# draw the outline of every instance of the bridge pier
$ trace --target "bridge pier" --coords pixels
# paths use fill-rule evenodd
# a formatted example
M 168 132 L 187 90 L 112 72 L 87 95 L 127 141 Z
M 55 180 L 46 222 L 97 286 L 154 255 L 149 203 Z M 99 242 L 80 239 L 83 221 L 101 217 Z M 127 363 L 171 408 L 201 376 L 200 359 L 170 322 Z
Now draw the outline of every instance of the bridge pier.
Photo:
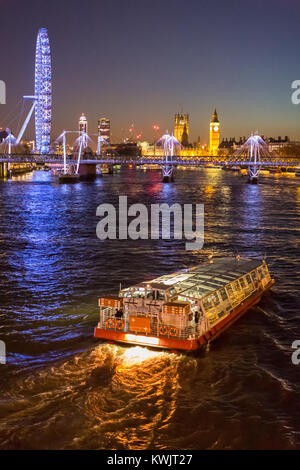
M 0 179 L 4 179 L 8 178 L 9 174 L 8 176 L 8 163 L 4 162 L 1 162 L 0 165 Z
M 174 169 L 172 165 L 164 165 L 163 164 L 162 169 L 163 182 L 167 183 L 175 181 L 174 180 L 173 171 Z
M 96 163 L 80 163 L 78 172 L 80 176 L 81 179 L 92 179 L 96 178 Z
M 258 182 L 259 169 L 258 168 L 255 164 L 254 166 L 249 166 L 248 169 L 248 182 L 251 184 L 257 184 Z

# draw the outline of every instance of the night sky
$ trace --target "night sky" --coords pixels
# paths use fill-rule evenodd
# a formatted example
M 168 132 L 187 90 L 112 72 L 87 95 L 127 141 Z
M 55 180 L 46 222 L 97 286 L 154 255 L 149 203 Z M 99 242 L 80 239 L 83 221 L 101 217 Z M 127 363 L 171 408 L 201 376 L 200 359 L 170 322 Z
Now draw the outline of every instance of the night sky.
M 208 124 L 215 106 L 217 110 L 221 124 L 221 137 L 243 136 L 257 130 L 265 136 L 287 135 L 300 139 L 300 105 L 296 106 L 291 103 L 291 82 L 300 78 L 300 3 L 296 0 L 216 0 L 212 1 L 190 0 L 74 0 L 70 1 L 0 0 L 1 27 L 0 32 L 1 55 L 0 78 L 7 84 L 7 105 L 0 105 L 0 125 L 9 125 L 16 133 L 20 108 L 15 115 L 14 123 L 9 117 L 24 94 L 32 94 L 36 35 L 40 27 L 48 27 L 52 54 L 53 74 L 53 139 L 64 129 L 76 129 L 79 116 L 83 111 L 87 115 L 90 133 L 96 132 L 98 116 L 111 117 L 113 140 L 118 140 L 128 133 L 129 126 L 134 123 L 137 133 L 142 132 L 145 139 L 153 138 L 152 125 L 157 123 L 163 131 L 173 131 L 173 115 L 182 109 L 190 114 L 192 141 L 200 135 L 202 142 L 208 142 Z M 25 137 L 32 137 L 32 125 Z

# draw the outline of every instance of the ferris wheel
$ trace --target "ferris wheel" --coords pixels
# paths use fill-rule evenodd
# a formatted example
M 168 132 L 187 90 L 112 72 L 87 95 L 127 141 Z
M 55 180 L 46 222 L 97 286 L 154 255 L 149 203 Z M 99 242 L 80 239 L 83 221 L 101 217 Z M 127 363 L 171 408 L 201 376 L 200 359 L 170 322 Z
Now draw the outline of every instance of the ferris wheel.
M 50 45 L 47 28 L 41 28 L 38 32 L 36 45 L 35 68 L 35 118 L 36 152 L 43 154 L 49 153 L 50 144 L 51 124 L 52 91 L 51 74 L 51 64 Z
M 34 95 L 32 96 L 24 96 L 24 99 L 32 101 L 32 105 L 30 110 L 18 135 L 16 144 L 19 144 L 32 115 L 35 109 L 35 153 L 48 154 L 50 150 L 51 124 L 52 102 L 51 62 L 50 45 L 47 28 L 40 28 L 38 32 L 36 45 L 35 64 Z

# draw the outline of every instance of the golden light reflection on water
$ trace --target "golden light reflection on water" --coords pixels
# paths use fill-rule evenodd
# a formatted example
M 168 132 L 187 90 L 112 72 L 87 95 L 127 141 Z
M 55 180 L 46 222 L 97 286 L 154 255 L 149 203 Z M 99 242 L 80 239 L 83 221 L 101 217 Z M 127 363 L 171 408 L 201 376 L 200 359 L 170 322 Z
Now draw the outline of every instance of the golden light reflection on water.
M 300 201 L 300 187 L 297 187 L 296 194 L 297 206 L 296 206 L 298 214 L 300 211 L 300 209 L 299 205 Z
M 150 350 L 144 347 L 143 347 L 138 346 L 127 349 L 122 356 L 122 359 L 124 359 L 124 365 L 127 365 L 138 364 L 144 361 L 149 359 L 156 358 L 163 354 L 161 351 L 158 351 Z
M 205 191 L 206 195 L 210 197 L 214 194 L 215 190 L 214 186 L 210 185 L 206 185 L 205 187 Z
M 168 353 L 166 351 L 156 350 L 150 350 L 145 347 L 141 346 L 133 346 L 125 350 L 122 354 L 118 356 L 118 363 L 116 369 L 116 373 L 124 373 L 130 376 L 135 375 L 138 370 L 141 371 L 141 370 L 145 371 L 152 367 L 156 367 L 158 359 L 159 363 Z

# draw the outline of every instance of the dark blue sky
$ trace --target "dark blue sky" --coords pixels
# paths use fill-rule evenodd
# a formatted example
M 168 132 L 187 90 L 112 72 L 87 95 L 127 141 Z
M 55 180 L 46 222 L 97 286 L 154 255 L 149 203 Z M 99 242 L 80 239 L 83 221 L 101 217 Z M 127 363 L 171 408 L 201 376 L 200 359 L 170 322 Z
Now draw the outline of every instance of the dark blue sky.
M 88 117 L 90 133 L 96 132 L 98 116 L 111 117 L 113 136 L 119 139 L 134 121 L 137 131 L 143 131 L 144 138 L 152 138 L 152 123 L 158 123 L 162 130 L 172 130 L 174 113 L 183 109 L 190 114 L 192 139 L 196 139 L 199 134 L 204 142 L 208 140 L 208 125 L 213 109 L 217 107 L 221 124 L 222 137 L 247 135 L 254 129 L 265 135 L 288 135 L 299 138 L 300 106 L 291 104 L 291 82 L 300 78 L 300 4 L 295 0 L 216 0 L 212 1 L 192 0 L 74 0 L 70 1 L 0 0 L 0 32 L 1 54 L 0 77 L 7 85 L 7 105 L 0 106 L 0 125 L 4 123 L 4 118 L 17 104 L 22 95 L 33 93 L 34 51 L 37 31 L 41 27 L 48 27 L 51 45 L 53 69 L 53 137 L 64 128 L 76 128 L 79 115 L 84 111 Z

